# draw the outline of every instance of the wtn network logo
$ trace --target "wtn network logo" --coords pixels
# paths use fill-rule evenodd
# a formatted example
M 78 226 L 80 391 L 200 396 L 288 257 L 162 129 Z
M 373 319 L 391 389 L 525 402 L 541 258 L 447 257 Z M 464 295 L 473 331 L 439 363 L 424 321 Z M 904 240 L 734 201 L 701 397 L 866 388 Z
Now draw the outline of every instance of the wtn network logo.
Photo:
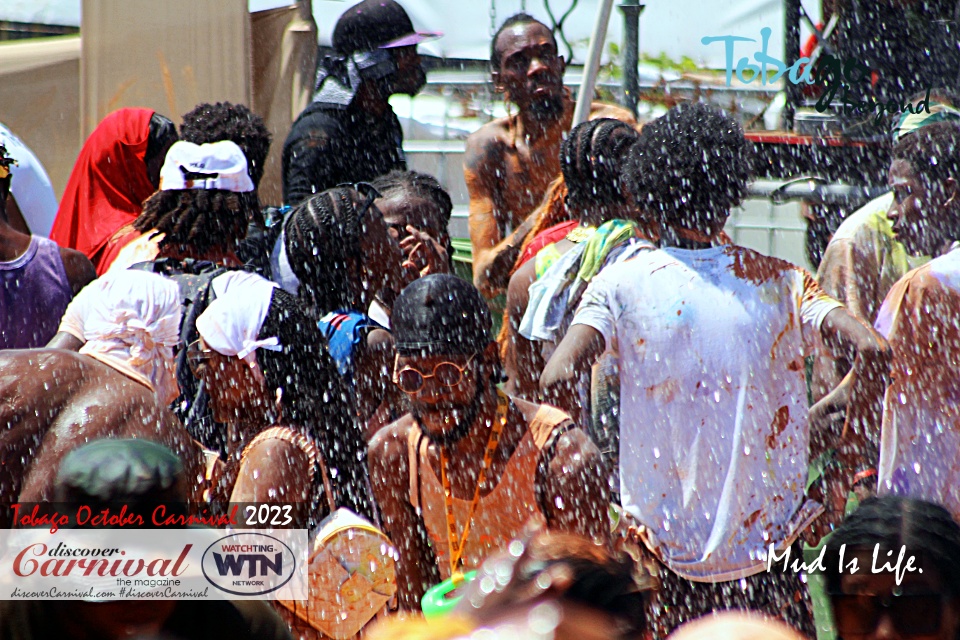
M 249 570 L 248 577 L 267 575 L 268 571 L 272 571 L 276 575 L 281 575 L 283 567 L 283 554 L 279 552 L 275 553 L 275 546 L 271 544 L 265 545 L 236 544 L 232 545 L 224 545 L 223 550 L 228 554 L 213 553 L 217 570 L 220 576 L 232 575 L 240 576 L 246 563 Z M 271 560 L 267 553 L 273 553 L 273 560 Z M 259 581 L 254 584 L 262 585 L 264 581 Z M 234 552 L 248 552 L 235 555 Z
M 203 572 L 208 581 L 220 590 L 235 595 L 250 596 L 263 595 L 277 590 L 287 583 L 293 576 L 296 570 L 296 559 L 291 548 L 277 538 L 264 534 L 247 532 L 232 534 L 218 540 L 205 551 L 201 563 Z
M 875 120 L 878 124 L 884 112 L 891 113 L 907 112 L 918 113 L 925 110 L 929 113 L 929 88 L 925 100 L 919 100 L 915 106 L 908 100 L 891 99 L 886 103 L 878 102 L 868 97 L 860 98 L 872 72 L 871 68 L 854 57 L 840 58 L 827 54 L 822 55 L 814 66 L 810 57 L 802 57 L 789 66 L 783 61 L 771 56 L 768 52 L 771 29 L 767 27 L 761 29 L 761 49 L 753 53 L 753 60 L 758 64 L 751 64 L 749 57 L 742 57 L 733 65 L 735 42 L 756 42 L 756 39 L 730 35 L 702 37 L 701 42 L 704 46 L 723 41 L 725 48 L 726 85 L 730 87 L 734 73 L 740 82 L 747 84 L 758 79 L 762 85 L 778 82 L 786 73 L 788 82 L 795 84 L 820 85 L 819 98 L 815 106 L 817 112 L 825 112 L 838 97 L 844 114 L 861 114 L 877 111 Z

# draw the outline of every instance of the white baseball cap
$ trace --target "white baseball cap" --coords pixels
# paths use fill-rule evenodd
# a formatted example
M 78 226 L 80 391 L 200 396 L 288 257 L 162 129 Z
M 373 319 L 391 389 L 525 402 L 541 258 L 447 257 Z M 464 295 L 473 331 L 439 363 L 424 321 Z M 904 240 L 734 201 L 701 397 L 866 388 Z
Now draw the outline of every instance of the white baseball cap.
M 160 190 L 214 189 L 235 192 L 250 192 L 255 189 L 247 170 L 247 161 L 240 147 L 232 141 L 225 140 L 199 145 L 184 141 L 179 141 L 172 145 L 168 151 L 160 175 Z

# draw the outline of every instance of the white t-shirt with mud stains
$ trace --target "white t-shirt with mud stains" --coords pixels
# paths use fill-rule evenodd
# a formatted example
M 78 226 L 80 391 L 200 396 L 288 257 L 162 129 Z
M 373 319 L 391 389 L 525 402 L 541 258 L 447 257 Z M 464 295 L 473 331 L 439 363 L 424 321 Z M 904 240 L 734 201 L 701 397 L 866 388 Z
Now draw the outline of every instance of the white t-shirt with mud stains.
M 880 309 L 876 323 L 877 330 L 888 339 L 893 355 L 892 380 L 886 391 L 881 436 L 878 493 L 903 495 L 937 502 L 947 508 L 955 518 L 960 517 L 960 365 L 960 249 L 955 249 L 908 273 L 892 287 Z
M 793 264 L 730 245 L 701 250 L 663 249 L 643 251 L 602 271 L 586 291 L 573 322 L 597 328 L 610 346 L 619 350 L 621 361 L 620 477 L 623 506 L 644 526 L 647 545 L 671 570 L 688 579 L 716 583 L 763 572 L 770 543 L 784 549 L 822 509 L 804 496 L 808 469 L 808 410 L 804 360 L 819 341 L 819 327 L 826 315 L 841 304 L 825 295 L 809 273 Z

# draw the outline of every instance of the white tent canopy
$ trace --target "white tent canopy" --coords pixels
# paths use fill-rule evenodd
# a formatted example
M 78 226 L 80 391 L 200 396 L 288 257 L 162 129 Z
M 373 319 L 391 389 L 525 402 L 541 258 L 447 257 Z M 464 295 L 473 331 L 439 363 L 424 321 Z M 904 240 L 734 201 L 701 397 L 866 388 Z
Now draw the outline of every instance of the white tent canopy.
M 783 58 L 783 4 L 781 0 L 644 0 L 646 7 L 641 17 L 640 42 L 642 52 L 656 56 L 663 52 L 676 61 L 684 55 L 710 68 L 723 68 L 726 63 L 723 44 L 702 45 L 701 38 L 707 36 L 733 35 L 759 39 L 761 28 L 768 27 L 773 31 L 768 53 L 774 57 Z M 559 16 L 569 8 L 573 0 L 401 0 L 418 29 L 444 31 L 445 37 L 421 46 L 425 53 L 445 57 L 483 60 L 488 58 L 491 32 L 491 7 L 495 13 L 493 23 L 497 26 L 507 17 L 523 9 L 550 24 L 544 3 L 549 1 L 555 15 Z M 0 20 L 76 26 L 80 24 L 80 0 L 4 0 L 0 5 Z M 574 45 L 574 61 L 582 63 L 593 24 L 598 0 L 579 0 L 576 7 L 564 24 L 564 32 L 569 42 Z M 328 44 L 334 24 L 341 13 L 353 4 L 353 0 L 313 0 L 313 12 L 318 26 L 320 44 Z M 622 20 L 620 12 L 616 10 L 611 21 L 606 41 L 619 43 L 622 38 Z M 283 0 L 249 0 L 250 11 L 258 11 L 286 4 Z M 741 55 L 753 55 L 753 43 L 737 44 L 735 63 Z M 802 0 L 810 15 L 819 16 L 819 0 Z
M 773 33 L 768 53 L 776 57 L 783 57 L 783 4 L 781 0 L 640 0 L 645 7 L 640 20 L 640 51 L 656 56 L 663 52 L 676 61 L 684 55 L 710 68 L 722 68 L 725 64 L 723 45 L 704 46 L 700 41 L 703 36 L 734 35 L 760 39 L 760 28 L 770 27 Z M 422 46 L 424 52 L 444 57 L 484 60 L 489 57 L 491 29 L 491 5 L 495 10 L 495 25 L 522 9 L 551 25 L 544 3 L 548 1 L 557 18 L 571 6 L 571 0 L 401 0 L 418 29 L 444 31 L 445 37 Z M 582 64 L 596 14 L 598 0 L 580 0 L 564 24 L 563 32 L 574 47 L 574 62 Z M 313 0 L 313 11 L 317 22 L 321 44 L 327 44 L 336 20 L 349 3 L 336 0 Z M 607 42 L 621 43 L 622 37 L 622 13 L 614 11 L 607 34 Z M 819 1 L 803 0 L 806 8 L 819 14 Z M 754 52 L 744 49 L 744 56 Z

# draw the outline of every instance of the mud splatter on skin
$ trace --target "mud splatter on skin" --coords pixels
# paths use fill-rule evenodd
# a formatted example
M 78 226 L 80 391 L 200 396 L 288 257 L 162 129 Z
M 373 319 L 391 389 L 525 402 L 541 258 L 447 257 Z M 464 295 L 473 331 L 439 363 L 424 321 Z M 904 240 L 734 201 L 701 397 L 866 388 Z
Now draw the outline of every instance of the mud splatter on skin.
M 786 271 L 794 268 L 790 263 L 774 258 L 763 256 L 752 251 L 736 247 L 730 247 L 725 249 L 727 254 L 733 256 L 733 261 L 730 267 L 736 277 L 746 280 L 758 285 L 778 277 Z

